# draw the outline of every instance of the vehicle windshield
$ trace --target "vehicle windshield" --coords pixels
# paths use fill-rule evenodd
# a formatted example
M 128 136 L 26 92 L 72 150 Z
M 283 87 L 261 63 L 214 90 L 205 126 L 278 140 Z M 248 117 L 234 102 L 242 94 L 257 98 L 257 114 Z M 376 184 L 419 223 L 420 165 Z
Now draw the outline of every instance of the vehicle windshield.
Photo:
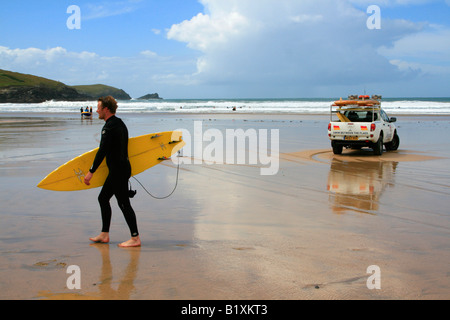
M 376 121 L 378 117 L 377 113 L 373 113 L 372 111 L 368 110 L 369 111 L 363 110 L 356 110 L 358 111 L 352 110 L 347 110 L 349 111 L 345 111 L 344 115 L 351 121 L 349 122 L 369 122 Z

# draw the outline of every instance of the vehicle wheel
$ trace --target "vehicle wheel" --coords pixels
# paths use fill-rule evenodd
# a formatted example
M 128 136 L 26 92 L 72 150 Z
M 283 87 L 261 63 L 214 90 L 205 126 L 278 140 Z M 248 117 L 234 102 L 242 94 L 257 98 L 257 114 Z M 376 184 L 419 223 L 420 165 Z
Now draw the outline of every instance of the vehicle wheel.
M 343 146 L 341 145 L 337 145 L 339 144 L 332 143 L 332 147 L 333 151 L 334 154 L 338 155 L 342 154 L 343 148 Z
M 400 140 L 398 134 L 397 136 L 397 132 L 395 132 L 394 136 L 391 142 L 390 142 L 385 145 L 386 146 L 386 150 L 390 151 L 394 151 L 398 149 L 399 148 Z
M 383 151 L 383 136 L 381 133 L 379 139 L 373 146 L 373 149 L 374 155 L 378 155 L 378 156 L 382 155 Z

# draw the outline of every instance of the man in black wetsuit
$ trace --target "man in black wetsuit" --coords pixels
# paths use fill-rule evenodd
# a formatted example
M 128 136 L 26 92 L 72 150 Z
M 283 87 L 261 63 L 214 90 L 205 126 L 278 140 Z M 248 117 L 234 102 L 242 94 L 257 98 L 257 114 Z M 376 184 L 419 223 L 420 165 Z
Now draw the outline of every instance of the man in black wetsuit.
M 106 162 L 109 170 L 109 174 L 105 182 L 98 198 L 101 210 L 102 222 L 102 232 L 96 237 L 90 238 L 91 241 L 105 243 L 109 243 L 109 231 L 112 212 L 110 204 L 110 200 L 114 194 L 122 211 L 131 233 L 131 239 L 118 245 L 121 247 L 137 247 L 141 245 L 137 225 L 135 213 L 130 203 L 128 189 L 128 182 L 131 175 L 131 168 L 128 156 L 128 131 L 126 126 L 121 119 L 115 116 L 117 108 L 117 102 L 113 97 L 110 96 L 98 99 L 98 109 L 99 119 L 103 119 L 106 122 L 102 130 L 100 146 L 95 158 L 92 166 L 85 178 L 84 183 L 89 185 L 93 175 L 106 156 Z

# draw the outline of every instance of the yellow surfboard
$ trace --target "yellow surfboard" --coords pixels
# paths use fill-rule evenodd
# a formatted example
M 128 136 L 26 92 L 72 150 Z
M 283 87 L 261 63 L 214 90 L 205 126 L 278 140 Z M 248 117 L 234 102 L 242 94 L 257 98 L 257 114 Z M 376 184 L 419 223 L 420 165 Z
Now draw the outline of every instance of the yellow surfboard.
M 156 165 L 169 158 L 183 147 L 186 143 L 182 139 L 182 131 L 170 131 L 166 132 L 154 133 L 132 138 L 129 139 L 128 149 L 128 153 L 132 171 L 132 177 Z M 84 182 L 84 178 L 91 167 L 98 150 L 98 147 L 73 159 L 58 168 L 51 173 L 36 186 L 45 190 L 59 191 L 77 191 L 100 187 L 103 186 L 109 172 L 105 159 L 96 171 L 88 187 Z

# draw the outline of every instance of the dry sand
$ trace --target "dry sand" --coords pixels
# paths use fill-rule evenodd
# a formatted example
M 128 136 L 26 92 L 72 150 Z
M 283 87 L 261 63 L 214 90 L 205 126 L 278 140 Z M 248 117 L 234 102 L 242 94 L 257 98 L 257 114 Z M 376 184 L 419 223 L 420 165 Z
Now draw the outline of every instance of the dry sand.
M 0 299 L 264 299 L 287 300 L 314 299 L 450 299 L 450 216 L 449 211 L 450 117 L 397 117 L 401 143 L 399 151 L 373 156 L 369 150 L 346 151 L 340 156 L 333 156 L 326 133 L 328 116 L 277 115 L 118 115 L 127 123 L 131 136 L 154 132 L 184 128 L 193 134 L 195 121 L 202 121 L 203 129 L 278 129 L 280 133 L 280 160 L 278 174 L 262 177 L 259 164 L 181 164 L 178 190 L 167 200 L 154 200 L 132 179 L 133 187 L 139 191 L 132 204 L 136 211 L 143 244 L 141 248 L 125 249 L 116 246 L 129 237 L 123 217 L 113 199 L 113 218 L 110 244 L 90 244 L 88 238 L 99 232 L 100 216 L 97 200 L 99 189 L 70 193 L 56 193 L 36 188 L 37 183 L 56 167 L 87 150 L 97 147 L 102 121 L 82 121 L 75 115 L 38 115 L 0 114 L 0 201 L 2 205 L 0 216 Z M 164 196 L 172 190 L 176 177 L 176 165 L 168 161 L 137 177 L 155 196 Z M 81 271 L 81 290 L 67 288 L 67 268 L 72 265 L 79 266 Z M 371 275 L 366 269 L 374 264 L 379 267 L 381 289 L 368 289 L 367 281 Z

